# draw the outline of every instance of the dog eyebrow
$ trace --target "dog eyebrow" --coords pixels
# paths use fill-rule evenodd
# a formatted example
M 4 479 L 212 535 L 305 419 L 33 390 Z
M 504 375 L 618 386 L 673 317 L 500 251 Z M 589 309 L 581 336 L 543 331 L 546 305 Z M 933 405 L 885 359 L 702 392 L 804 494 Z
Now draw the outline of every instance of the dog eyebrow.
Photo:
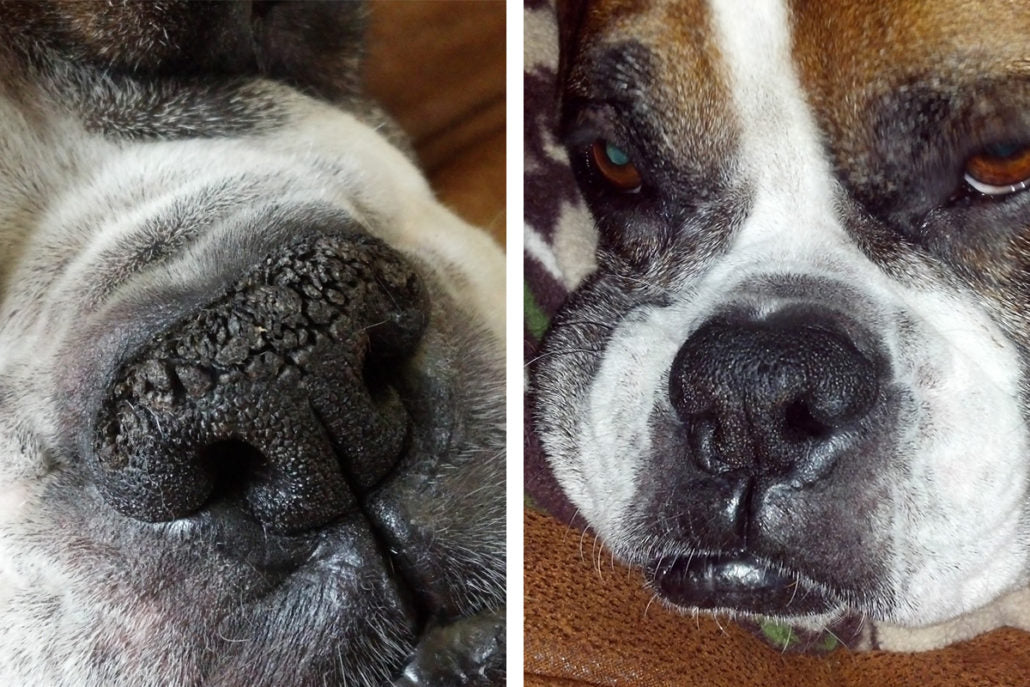
M 1021 75 L 1015 78 L 986 78 L 979 76 L 948 81 L 937 77 L 901 84 L 873 100 L 871 125 L 878 149 L 890 146 L 899 162 L 907 155 L 913 160 L 924 159 L 933 147 L 940 163 L 948 163 L 948 157 L 956 154 L 967 155 L 986 145 L 1007 142 L 1023 143 L 1030 142 L 1030 78 Z
M 827 145 L 842 181 L 876 214 L 893 212 L 905 207 L 927 207 L 943 203 L 956 189 L 965 160 L 987 146 L 1003 143 L 1030 144 L 1030 78 L 1022 73 L 990 77 L 978 74 L 937 72 L 875 83 L 875 90 L 856 91 L 853 84 L 839 83 L 820 96 L 839 105 L 819 113 L 819 124 L 826 134 Z M 849 87 L 856 95 L 844 99 Z M 844 107 L 848 101 L 859 106 Z
M 947 80 L 935 75 L 930 77 L 896 85 L 878 99 L 877 113 L 881 121 L 893 120 L 912 124 L 914 134 L 924 134 L 920 138 L 926 140 L 934 130 L 946 125 L 958 131 L 962 127 L 969 129 L 968 133 L 1005 134 L 1001 129 L 1019 124 L 1019 120 L 1030 119 L 1025 115 L 1020 116 L 1030 104 L 1030 75 L 1020 75 L 1013 78 L 999 77 L 989 78 L 979 75 L 973 77 Z
M 667 130 L 689 116 L 684 101 L 671 102 L 667 75 L 662 75 L 658 58 L 646 45 L 636 40 L 623 40 L 615 42 L 609 42 L 580 51 L 572 65 L 562 98 L 561 127 L 566 134 L 573 128 L 577 113 L 587 109 L 609 111 L 629 132 L 640 148 L 674 150 L 685 143 L 681 136 Z
M 596 63 L 597 75 L 615 100 L 646 96 L 646 85 L 653 83 L 654 73 L 654 58 L 649 50 L 638 41 L 627 41 L 607 48 Z
M 631 140 L 640 151 L 652 150 L 663 135 L 657 124 L 662 118 L 651 115 L 664 109 L 658 101 L 655 85 L 654 57 L 644 45 L 633 39 L 588 49 L 573 65 L 561 103 L 560 128 L 566 138 L 582 124 L 582 115 L 588 112 L 605 113 L 603 118 L 622 133 L 624 142 Z
M 636 40 L 627 40 L 607 44 L 599 48 L 590 48 L 581 52 L 573 63 L 567 84 L 567 93 L 584 101 L 607 104 L 621 109 L 650 99 L 650 87 L 655 83 L 654 57 L 649 49 Z

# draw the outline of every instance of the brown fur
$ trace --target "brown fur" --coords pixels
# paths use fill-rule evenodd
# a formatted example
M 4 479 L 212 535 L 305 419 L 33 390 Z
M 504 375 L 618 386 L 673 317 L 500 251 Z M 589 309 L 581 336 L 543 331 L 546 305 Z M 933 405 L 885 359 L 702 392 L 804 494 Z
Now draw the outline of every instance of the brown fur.
M 730 101 L 717 47 L 710 37 L 708 9 L 702 1 L 668 2 L 641 0 L 613 0 L 588 3 L 584 8 L 569 2 L 559 7 L 564 55 L 571 55 L 568 96 L 603 99 L 605 95 L 600 89 L 610 84 L 611 74 L 597 74 L 598 56 L 606 51 L 614 53 L 606 60 L 625 73 L 626 87 L 634 90 L 638 106 L 656 114 L 635 123 L 643 127 L 661 127 L 652 134 L 662 146 L 661 153 L 692 168 L 699 168 L 698 160 L 710 163 L 725 159 L 733 144 L 733 120 L 728 105 Z M 634 55 L 624 48 L 629 41 L 641 48 Z M 690 159 L 678 160 L 678 156 L 689 149 Z

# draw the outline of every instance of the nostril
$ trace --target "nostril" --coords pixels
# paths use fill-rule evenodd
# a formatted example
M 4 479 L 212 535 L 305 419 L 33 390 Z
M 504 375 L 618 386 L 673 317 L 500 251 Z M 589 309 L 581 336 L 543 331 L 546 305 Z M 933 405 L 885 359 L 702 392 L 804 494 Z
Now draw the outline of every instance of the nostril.
M 200 462 L 207 466 L 213 479 L 213 486 L 208 501 L 238 501 L 244 498 L 249 485 L 255 482 L 267 481 L 269 473 L 269 461 L 261 450 L 246 441 L 235 439 L 214 441 L 201 451 Z
M 783 417 L 784 425 L 784 435 L 787 440 L 801 441 L 813 439 L 820 440 L 827 438 L 833 433 L 833 427 L 817 419 L 813 415 L 809 405 L 804 399 L 799 399 L 786 406 Z
M 362 371 L 362 382 L 373 404 L 379 407 L 395 402 L 399 402 L 392 378 L 393 367 L 388 359 L 381 359 L 368 354 L 365 359 Z
M 410 355 L 420 341 L 427 322 L 427 314 L 421 302 L 405 302 L 404 294 L 417 293 L 421 291 L 421 286 L 416 276 L 412 275 L 407 278 L 395 278 L 392 283 L 379 282 L 388 295 L 398 291 L 402 296 L 401 301 L 394 300 L 390 303 L 395 309 L 387 314 L 383 319 L 370 325 L 366 331 L 369 342 L 369 355 L 376 359 L 396 359 Z

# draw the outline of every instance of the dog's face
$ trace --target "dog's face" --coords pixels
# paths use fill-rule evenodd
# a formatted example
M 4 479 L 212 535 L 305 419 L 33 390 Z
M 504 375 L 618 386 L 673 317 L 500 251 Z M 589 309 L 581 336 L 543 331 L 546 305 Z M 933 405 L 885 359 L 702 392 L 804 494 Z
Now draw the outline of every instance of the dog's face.
M 899 2 L 598 2 L 562 5 L 562 129 L 574 168 L 599 230 L 598 271 L 578 289 L 554 322 L 533 374 L 538 424 L 554 472 L 576 507 L 621 558 L 648 567 L 658 593 L 677 605 L 800 618 L 851 610 L 910 626 L 952 618 L 1027 582 L 1030 571 L 1030 520 L 1027 375 L 1030 368 L 1030 189 L 1030 10 L 1019 3 Z
M 353 4 L 116 5 L 98 4 L 0 4 L 0 574 L 0 680 L 6 684 L 99 685 L 285 685 L 480 684 L 502 664 L 503 596 L 503 262 L 493 242 L 440 206 L 409 159 L 383 135 L 387 123 L 353 96 L 359 19 Z

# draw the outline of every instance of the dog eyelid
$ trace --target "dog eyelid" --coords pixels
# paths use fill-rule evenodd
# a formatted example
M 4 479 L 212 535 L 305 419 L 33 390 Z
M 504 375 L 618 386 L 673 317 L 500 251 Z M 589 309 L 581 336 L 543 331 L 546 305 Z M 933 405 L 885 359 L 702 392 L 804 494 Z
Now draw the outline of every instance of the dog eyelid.
M 638 193 L 642 187 L 642 176 L 628 154 L 617 146 L 603 139 L 597 139 L 591 144 L 589 158 L 594 168 L 610 187 L 622 193 Z
M 1030 187 L 1030 147 L 1010 144 L 1000 144 L 987 147 L 968 159 L 965 166 L 964 182 L 983 195 L 1000 196 L 1014 194 Z
M 1022 181 L 1016 184 L 1001 186 L 986 184 L 975 179 L 967 172 L 964 177 L 965 182 L 975 190 L 986 195 L 998 196 L 1009 195 L 1030 188 L 1030 178 Z

